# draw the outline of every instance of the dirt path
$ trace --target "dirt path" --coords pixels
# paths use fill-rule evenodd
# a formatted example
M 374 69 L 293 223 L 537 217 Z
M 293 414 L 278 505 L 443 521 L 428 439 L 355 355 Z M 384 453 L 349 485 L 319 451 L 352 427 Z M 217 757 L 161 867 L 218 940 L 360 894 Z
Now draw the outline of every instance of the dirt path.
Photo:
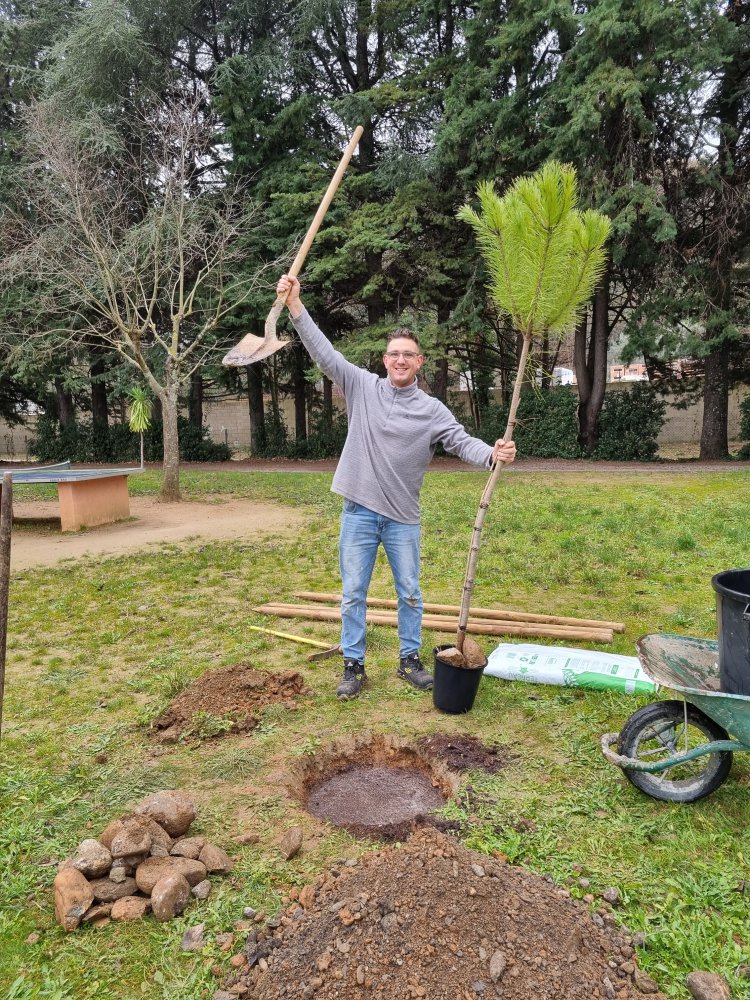
M 306 520 L 303 512 L 291 508 L 240 500 L 213 503 L 187 502 L 172 504 L 157 503 L 153 498 L 130 497 L 131 520 L 74 533 L 60 533 L 58 502 L 14 502 L 14 516 L 17 521 L 12 537 L 11 570 L 15 572 L 38 566 L 51 566 L 65 560 L 83 557 L 116 555 L 165 543 L 204 539 L 245 539 L 270 534 L 293 534 Z

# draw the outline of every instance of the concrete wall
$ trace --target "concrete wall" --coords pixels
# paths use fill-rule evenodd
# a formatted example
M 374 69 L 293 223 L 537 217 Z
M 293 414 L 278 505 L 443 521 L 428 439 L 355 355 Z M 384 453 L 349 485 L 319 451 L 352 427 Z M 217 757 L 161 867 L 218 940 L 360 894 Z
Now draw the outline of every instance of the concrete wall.
M 234 453 L 248 453 L 251 447 L 248 405 L 246 398 L 227 400 L 204 406 L 204 420 L 214 441 L 227 443 Z M 658 439 L 659 444 L 676 444 L 700 441 L 703 407 L 701 401 L 685 410 L 677 409 L 673 405 L 668 406 L 665 422 Z M 33 434 L 33 424 L 11 428 L 0 419 L 0 460 L 28 460 L 27 442 Z M 742 386 L 731 391 L 729 405 L 729 440 L 738 440 L 740 420 L 739 405 L 742 399 L 750 393 L 750 386 Z M 290 435 L 294 433 L 294 405 L 292 399 L 284 399 L 281 404 L 285 422 Z M 607 391 L 626 391 L 630 384 L 619 382 L 609 384 Z M 468 412 L 467 393 L 457 393 L 453 398 Z M 345 405 L 342 398 L 334 396 L 334 405 L 343 410 Z

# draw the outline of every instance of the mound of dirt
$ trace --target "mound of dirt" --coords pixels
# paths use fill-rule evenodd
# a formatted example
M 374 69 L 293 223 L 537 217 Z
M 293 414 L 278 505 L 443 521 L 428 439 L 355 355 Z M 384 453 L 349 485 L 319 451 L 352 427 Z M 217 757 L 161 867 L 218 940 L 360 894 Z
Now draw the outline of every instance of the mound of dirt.
M 632 939 L 612 928 L 613 916 L 605 909 L 592 917 L 584 906 L 545 879 L 467 849 L 435 830 L 427 828 L 417 831 L 405 846 L 391 847 L 332 869 L 313 885 L 305 887 L 283 915 L 250 932 L 241 961 L 248 961 L 215 996 L 241 996 L 254 1000 L 390 997 L 436 1000 L 474 1000 L 481 996 L 509 1000 L 634 1000 L 644 993 L 665 1000 L 651 980 L 636 968 Z
M 303 692 L 304 680 L 298 672 L 274 673 L 256 669 L 244 662 L 204 673 L 178 695 L 152 724 L 161 742 L 174 742 L 180 737 L 220 735 L 227 732 L 248 732 L 258 724 L 260 713 L 267 705 L 281 703 L 290 708 L 297 708 L 294 698 Z
M 516 758 L 506 748 L 499 746 L 487 746 L 474 736 L 439 733 L 420 739 L 418 745 L 420 750 L 438 758 L 452 770 L 459 772 L 472 769 L 482 770 L 488 773 L 496 773 L 502 770 Z

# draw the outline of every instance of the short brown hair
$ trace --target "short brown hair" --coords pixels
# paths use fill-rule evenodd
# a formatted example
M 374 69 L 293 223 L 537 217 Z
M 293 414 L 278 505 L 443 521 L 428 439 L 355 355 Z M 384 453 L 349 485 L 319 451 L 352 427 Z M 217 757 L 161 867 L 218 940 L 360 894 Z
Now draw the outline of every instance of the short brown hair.
M 419 349 L 420 347 L 420 342 L 418 336 L 412 331 L 406 328 L 399 328 L 390 332 L 387 337 L 387 345 L 393 340 L 403 338 L 412 340 Z

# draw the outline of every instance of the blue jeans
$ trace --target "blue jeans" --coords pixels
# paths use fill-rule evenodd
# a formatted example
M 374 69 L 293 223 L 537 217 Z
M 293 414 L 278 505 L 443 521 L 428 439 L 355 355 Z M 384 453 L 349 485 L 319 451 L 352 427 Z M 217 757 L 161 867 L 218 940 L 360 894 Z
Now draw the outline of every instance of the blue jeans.
M 342 581 L 342 622 L 341 643 L 343 656 L 364 662 L 366 643 L 366 599 L 379 545 L 382 543 L 392 571 L 398 600 L 398 630 L 401 658 L 419 651 L 421 645 L 421 629 L 423 602 L 419 584 L 421 525 L 401 523 L 374 512 L 345 498 L 342 513 L 339 552 Z

